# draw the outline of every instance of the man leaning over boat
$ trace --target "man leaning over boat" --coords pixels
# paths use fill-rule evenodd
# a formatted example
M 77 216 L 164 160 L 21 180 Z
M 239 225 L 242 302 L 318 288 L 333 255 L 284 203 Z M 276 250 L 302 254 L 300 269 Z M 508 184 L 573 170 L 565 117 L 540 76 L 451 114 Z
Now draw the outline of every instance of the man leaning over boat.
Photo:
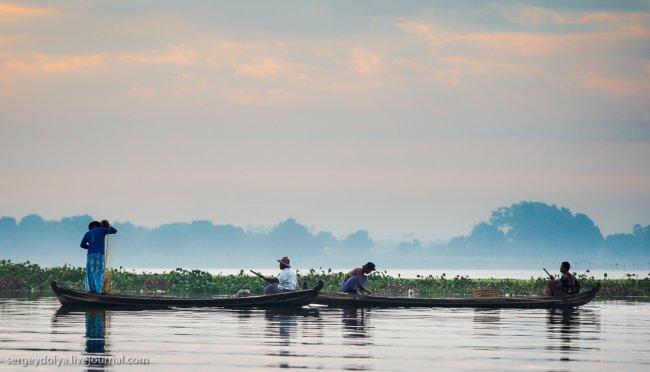
M 375 270 L 375 264 L 372 262 L 368 262 L 360 268 L 356 268 L 350 271 L 346 280 L 342 283 L 340 288 L 342 292 L 347 293 L 357 293 L 361 292 L 361 294 L 365 293 L 369 295 L 373 293 L 365 287 L 368 279 L 366 274 L 368 274 Z
M 265 279 L 271 283 L 265 288 L 264 293 L 267 294 L 271 294 L 287 292 L 294 291 L 297 289 L 297 276 L 295 272 L 291 268 L 290 263 L 290 259 L 285 256 L 278 260 L 281 271 L 277 278 L 275 277 L 269 277 Z
M 105 236 L 109 234 L 114 234 L 118 231 L 111 226 L 107 220 L 102 220 L 101 222 L 93 221 L 88 225 L 89 232 L 86 232 L 80 244 L 80 247 L 88 250 L 87 257 L 85 284 L 85 291 L 91 293 L 101 293 L 104 279 L 104 274 L 105 260 L 104 256 L 105 252 Z

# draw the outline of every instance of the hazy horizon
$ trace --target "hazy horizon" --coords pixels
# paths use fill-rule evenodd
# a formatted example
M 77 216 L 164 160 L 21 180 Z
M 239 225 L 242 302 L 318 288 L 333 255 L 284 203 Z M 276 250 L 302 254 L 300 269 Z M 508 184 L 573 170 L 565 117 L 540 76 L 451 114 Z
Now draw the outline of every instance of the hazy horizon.
M 21 217 L 35 212 L 49 219 L 85 214 L 152 227 L 176 221 L 208 220 L 216 224 L 270 226 L 290 217 L 341 236 L 364 228 L 381 240 L 414 236 L 426 240 L 443 240 L 468 233 L 476 222 L 487 220 L 490 210 L 522 200 L 540 200 L 592 216 L 604 234 L 625 231 L 650 219 L 650 1 L 603 2 L 469 1 L 378 1 L 224 2 L 190 1 L 88 2 L 75 0 L 18 2 L 0 0 L 0 214 Z

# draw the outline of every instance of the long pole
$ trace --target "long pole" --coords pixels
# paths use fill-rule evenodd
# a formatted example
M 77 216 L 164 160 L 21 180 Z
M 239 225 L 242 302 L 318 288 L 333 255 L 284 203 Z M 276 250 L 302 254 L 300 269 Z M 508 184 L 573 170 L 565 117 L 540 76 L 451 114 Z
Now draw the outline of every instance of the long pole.
M 544 267 L 543 269 L 552 281 L 554 278 Z
M 262 279 L 271 284 L 275 284 L 274 282 L 270 280 L 266 277 L 259 273 L 252 270 L 248 270 L 251 272 Z
M 110 260 L 110 253 L 109 246 L 110 234 L 106 234 L 105 255 L 105 267 L 102 293 L 105 294 L 110 292 L 111 281 Z

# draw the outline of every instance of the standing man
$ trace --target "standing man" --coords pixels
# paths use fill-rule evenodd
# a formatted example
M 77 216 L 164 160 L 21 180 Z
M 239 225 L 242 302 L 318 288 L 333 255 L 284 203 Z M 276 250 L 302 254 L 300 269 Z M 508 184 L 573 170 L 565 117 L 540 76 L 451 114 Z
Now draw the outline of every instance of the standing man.
M 88 226 L 89 231 L 85 233 L 80 245 L 84 249 L 88 249 L 87 258 L 85 284 L 85 291 L 91 293 L 101 293 L 104 277 L 105 257 L 104 259 L 105 249 L 105 235 L 118 233 L 116 229 L 110 226 L 110 223 L 105 219 L 100 222 L 96 221 L 92 221 Z
M 272 294 L 293 291 L 295 291 L 297 287 L 297 276 L 295 272 L 291 270 L 290 262 L 289 258 L 285 256 L 278 260 L 281 271 L 277 278 L 272 277 L 270 278 L 266 278 L 267 281 L 273 283 L 279 283 L 277 284 L 270 284 L 265 288 L 264 293 L 267 294 Z
M 353 293 L 364 292 L 369 295 L 373 293 L 365 287 L 367 283 L 367 274 L 368 274 L 375 270 L 375 264 L 372 262 L 368 262 L 360 268 L 356 268 L 350 271 L 347 278 L 341 285 L 341 291 L 347 293 Z

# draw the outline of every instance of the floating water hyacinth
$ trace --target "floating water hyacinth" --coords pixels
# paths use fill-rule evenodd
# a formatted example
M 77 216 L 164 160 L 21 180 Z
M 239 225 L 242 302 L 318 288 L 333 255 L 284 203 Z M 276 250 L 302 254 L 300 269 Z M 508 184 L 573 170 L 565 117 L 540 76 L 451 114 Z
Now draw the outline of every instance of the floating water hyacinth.
M 161 273 L 136 272 L 126 270 L 120 267 L 111 269 L 112 289 L 113 293 L 186 294 L 210 296 L 221 295 L 232 295 L 243 289 L 249 290 L 254 294 L 261 294 L 266 283 L 254 276 L 245 275 L 244 269 L 235 275 L 214 275 L 204 271 L 179 268 Z M 475 290 L 497 290 L 501 293 L 513 296 L 540 296 L 548 278 L 541 277 L 524 280 L 516 279 L 474 279 L 459 275 L 449 279 L 444 273 L 439 276 L 426 276 L 420 275 L 412 279 L 390 276 L 384 271 L 370 274 L 369 287 L 378 295 L 432 297 L 457 297 L 472 296 Z M 29 262 L 15 263 L 8 260 L 0 260 L 0 290 L 16 290 L 49 291 L 51 280 L 58 280 L 63 286 L 82 289 L 85 273 L 83 268 L 68 266 L 45 268 Z M 628 275 L 626 279 L 611 280 L 605 275 L 599 297 L 603 298 L 620 297 L 633 297 L 650 298 L 650 273 L 646 278 L 637 279 L 635 275 Z M 325 291 L 338 292 L 340 283 L 346 278 L 347 273 L 320 269 L 309 269 L 306 273 L 298 272 L 299 283 L 307 282 L 312 287 L 320 278 L 326 282 Z M 581 274 L 576 276 L 584 289 L 590 288 L 596 284 L 594 277 Z

